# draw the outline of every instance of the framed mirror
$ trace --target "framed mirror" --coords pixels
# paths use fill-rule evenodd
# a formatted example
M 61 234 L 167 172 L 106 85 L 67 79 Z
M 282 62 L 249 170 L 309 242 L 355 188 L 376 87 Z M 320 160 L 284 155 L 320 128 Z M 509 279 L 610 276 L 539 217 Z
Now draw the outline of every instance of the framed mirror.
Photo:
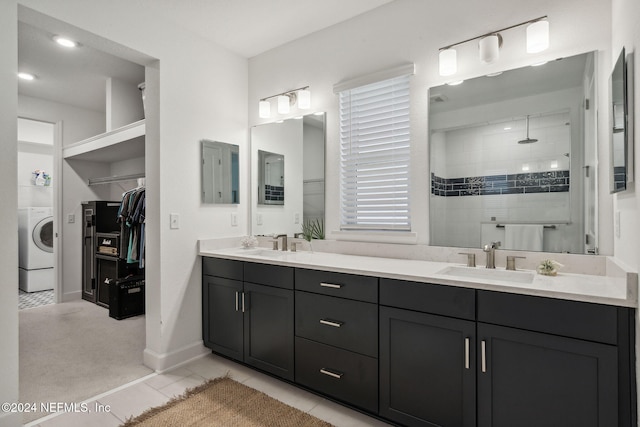
M 611 128 L 610 137 L 610 192 L 615 193 L 626 190 L 628 183 L 633 181 L 633 145 L 630 138 L 630 127 L 629 108 L 631 104 L 628 98 L 631 93 L 628 86 L 628 74 L 625 49 L 623 48 L 614 66 L 609 82 L 610 98 L 611 102 L 610 117 Z
M 251 128 L 251 218 L 251 233 L 255 235 L 279 234 L 286 233 L 290 236 L 302 232 L 303 223 L 311 219 L 320 219 L 324 222 L 325 136 L 325 113 L 316 113 L 297 118 L 288 119 L 281 122 L 262 124 Z M 266 197 L 267 186 L 281 187 L 271 191 L 282 192 L 282 200 L 276 200 L 281 194 Z M 282 157 L 283 161 L 278 163 L 278 159 Z
M 240 196 L 239 191 L 239 146 L 222 142 L 209 140 L 200 140 L 201 146 L 201 151 L 202 203 L 207 204 L 238 204 Z
M 496 75 L 478 77 L 454 86 L 445 85 L 431 88 L 429 113 L 431 190 L 430 201 L 430 237 L 431 245 L 476 248 L 493 241 L 501 241 L 501 249 L 554 252 L 593 253 L 597 252 L 595 175 L 596 157 L 596 113 L 594 103 L 588 101 L 595 98 L 594 52 L 548 62 L 543 65 L 510 70 Z

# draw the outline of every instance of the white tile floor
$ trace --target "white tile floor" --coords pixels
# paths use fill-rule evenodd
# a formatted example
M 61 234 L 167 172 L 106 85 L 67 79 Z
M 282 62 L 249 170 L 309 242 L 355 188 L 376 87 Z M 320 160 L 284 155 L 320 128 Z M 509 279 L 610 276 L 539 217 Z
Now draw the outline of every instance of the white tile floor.
M 184 390 L 198 385 L 208 379 L 230 374 L 233 379 L 253 388 L 261 391 L 289 405 L 309 413 L 338 427 L 389 426 L 387 424 L 303 390 L 218 356 L 211 354 L 164 374 L 154 374 L 132 383 L 88 400 L 87 406 L 90 412 L 64 413 L 46 417 L 27 425 L 27 427 L 118 427 L 128 418 L 136 415 L 151 407 L 161 405 L 174 396 L 182 394 Z M 96 412 L 97 405 L 109 405 L 110 412 Z

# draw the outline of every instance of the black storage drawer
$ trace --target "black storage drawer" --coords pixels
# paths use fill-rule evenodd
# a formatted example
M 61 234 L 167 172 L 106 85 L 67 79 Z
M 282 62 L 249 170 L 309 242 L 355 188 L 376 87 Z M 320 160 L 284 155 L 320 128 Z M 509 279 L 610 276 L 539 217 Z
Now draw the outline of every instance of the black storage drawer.
M 244 264 L 244 281 L 259 284 L 288 289 L 293 289 L 293 283 L 294 277 L 293 268 L 284 266 L 246 262 Z
M 296 337 L 296 351 L 295 374 L 296 382 L 312 389 L 374 413 L 378 413 L 378 360 L 376 359 L 298 337 Z
M 532 296 L 486 291 L 478 291 L 478 321 L 528 330 L 593 341 L 609 344 L 617 344 L 617 308 L 612 306 Z
M 378 303 L 378 277 L 362 276 L 343 273 L 301 269 L 297 268 L 295 271 L 295 285 L 297 290 L 301 290 L 328 295 L 374 303 Z
M 295 301 L 295 327 L 296 335 L 302 337 L 378 358 L 378 306 L 375 304 L 309 293 L 296 290 Z
M 382 305 L 459 318 L 470 320 L 475 320 L 476 313 L 475 306 L 475 290 L 466 288 L 400 280 L 380 278 L 380 304 Z
M 236 280 L 243 280 L 243 262 L 241 261 L 222 259 L 219 258 L 203 257 L 202 266 L 202 273 L 206 275 L 231 279 Z

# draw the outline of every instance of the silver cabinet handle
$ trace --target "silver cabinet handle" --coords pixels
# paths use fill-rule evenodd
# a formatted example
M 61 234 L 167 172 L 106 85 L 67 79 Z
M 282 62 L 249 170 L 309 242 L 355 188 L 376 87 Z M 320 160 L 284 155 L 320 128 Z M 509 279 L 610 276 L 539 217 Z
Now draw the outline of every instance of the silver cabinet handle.
M 239 311 L 239 294 L 237 290 L 235 293 L 235 308 L 236 312 Z
M 470 369 L 470 340 L 469 338 L 465 338 L 465 369 Z
M 246 312 L 245 311 L 245 292 L 242 292 L 241 302 L 242 304 L 242 313 Z
M 334 327 L 339 328 L 344 324 L 344 322 L 328 320 L 326 319 L 320 319 L 320 321 L 319 321 L 321 324 Z
M 339 289 L 343 286 L 339 284 L 326 283 L 322 282 L 320 284 L 321 287 L 326 287 L 330 288 Z
M 483 339 L 481 342 L 481 369 L 483 373 L 486 373 L 487 372 L 486 363 L 486 343 Z
M 340 380 L 343 375 L 343 373 L 338 373 L 324 368 L 320 368 L 320 373 Z

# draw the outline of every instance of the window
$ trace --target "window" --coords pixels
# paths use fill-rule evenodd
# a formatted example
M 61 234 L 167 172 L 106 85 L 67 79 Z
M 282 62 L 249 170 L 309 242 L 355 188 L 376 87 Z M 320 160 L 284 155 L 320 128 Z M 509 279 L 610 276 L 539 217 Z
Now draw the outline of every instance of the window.
M 411 229 L 409 202 L 410 125 L 409 102 L 409 75 L 405 75 L 339 91 L 340 134 L 341 154 L 341 230 L 384 230 L 407 231 Z

